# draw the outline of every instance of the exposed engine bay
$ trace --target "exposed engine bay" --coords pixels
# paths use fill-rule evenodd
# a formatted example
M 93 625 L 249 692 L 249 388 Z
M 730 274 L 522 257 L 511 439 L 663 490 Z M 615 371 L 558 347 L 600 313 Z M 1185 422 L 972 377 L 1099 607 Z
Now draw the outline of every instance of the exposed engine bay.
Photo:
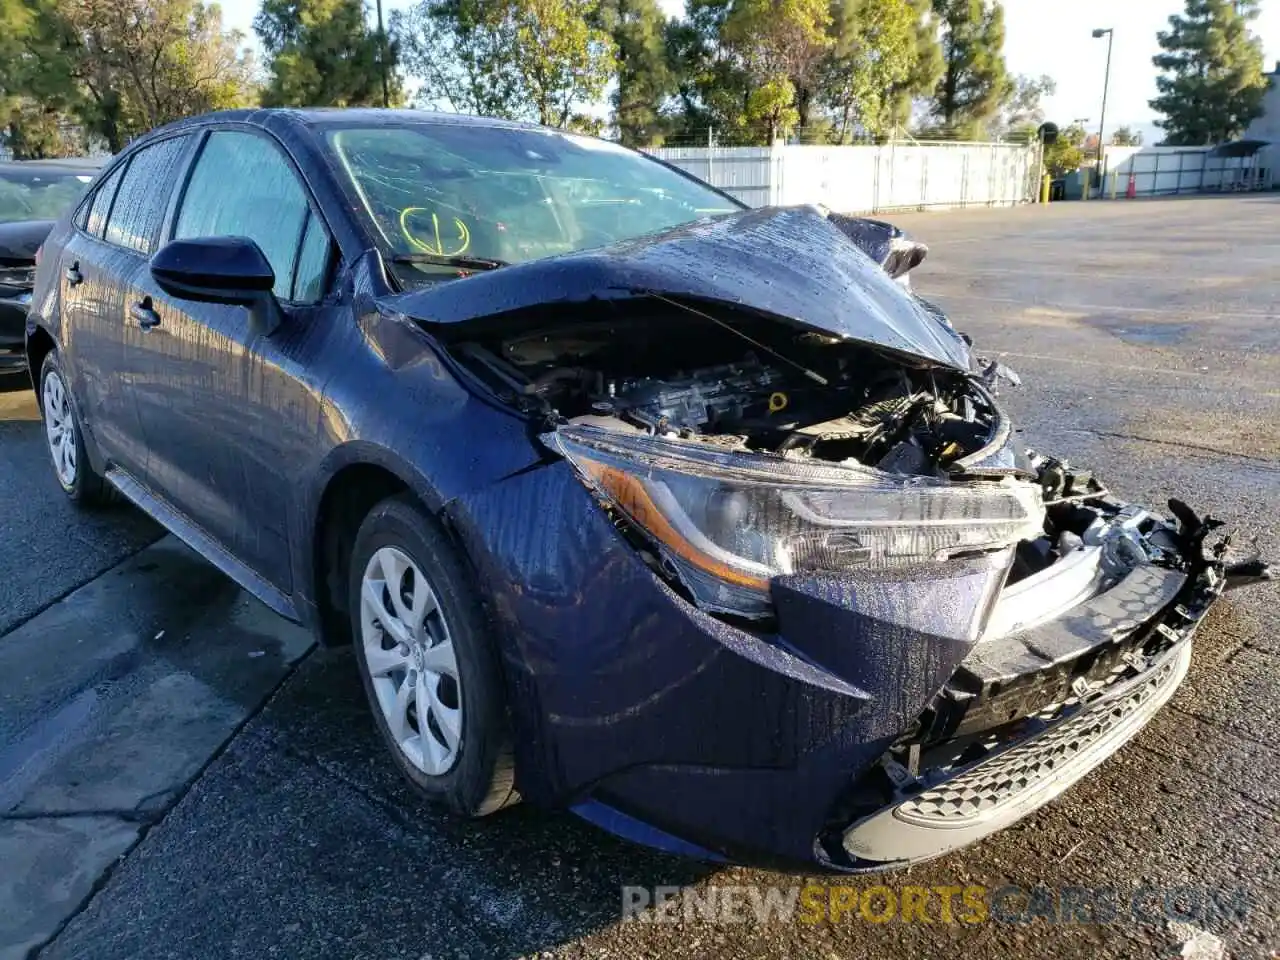
M 1064 609 L 1112 586 L 1143 564 L 1185 570 L 1189 553 L 1169 522 L 1113 499 L 1090 474 L 1022 449 L 994 398 L 995 379 L 1012 371 L 973 360 L 965 339 L 936 308 L 912 294 L 903 281 L 925 249 L 870 221 L 864 227 L 883 242 L 872 251 L 852 222 L 837 225 L 885 271 L 865 278 L 866 310 L 883 318 L 883 327 L 865 330 L 842 312 L 822 324 L 732 302 L 716 288 L 717 300 L 654 292 L 522 306 L 467 324 L 465 338 L 450 338 L 449 352 L 501 401 L 531 416 L 538 434 L 561 437 L 550 445 L 569 459 L 627 529 L 655 568 L 708 610 L 744 617 L 769 617 L 768 577 L 780 572 L 902 565 L 1009 550 L 998 633 L 1024 628 L 1049 607 Z M 692 530 L 700 548 L 669 541 L 676 528 Z M 802 493 L 817 475 L 833 486 L 809 499 Z M 684 466 L 644 465 L 658 449 Z M 671 522 L 658 535 L 643 522 L 658 513 Z M 1256 572 L 1246 564 L 1227 576 L 1237 583 Z M 858 517 L 886 518 L 885 526 L 861 522 Z M 813 311 L 821 312 L 830 301 L 813 300 Z M 757 480 L 742 488 L 744 470 Z
M 726 321 L 699 308 L 687 312 L 670 303 L 656 303 L 656 309 L 622 311 L 615 322 L 576 323 L 540 328 L 518 336 L 461 345 L 458 353 L 498 389 L 547 414 L 553 420 L 714 444 L 723 448 L 839 463 L 857 463 L 902 475 L 944 476 L 948 466 L 982 448 L 994 434 L 998 415 L 988 394 L 971 378 L 955 371 L 931 369 L 831 337 L 745 316 Z
M 1005 587 L 1036 578 L 1084 549 L 1097 548 L 1101 553 L 1075 599 L 1107 588 L 1136 566 L 1147 562 L 1177 567 L 1184 563 L 1170 527 L 1151 514 L 1112 499 L 1092 475 L 1057 459 L 1021 451 L 1012 468 L 969 470 L 965 462 L 997 439 L 1003 417 L 983 376 L 916 363 L 884 351 L 761 318 L 738 315 L 727 321 L 700 308 L 688 309 L 670 302 L 591 306 L 614 311 L 613 320 L 526 322 L 517 333 L 504 325 L 496 335 L 455 344 L 451 352 L 505 401 L 543 418 L 546 425 L 582 425 L 625 435 L 655 437 L 708 446 L 727 452 L 760 454 L 763 461 L 870 467 L 898 477 L 951 478 L 961 486 L 975 478 L 1037 485 L 1044 512 L 1041 531 L 1017 542 Z

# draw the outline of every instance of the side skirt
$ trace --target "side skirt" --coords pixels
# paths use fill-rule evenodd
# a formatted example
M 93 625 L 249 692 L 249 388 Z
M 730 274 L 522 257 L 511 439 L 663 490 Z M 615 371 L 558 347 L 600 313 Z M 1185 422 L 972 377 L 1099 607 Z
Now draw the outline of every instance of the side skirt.
M 166 528 L 223 573 L 261 601 L 280 616 L 295 622 L 301 622 L 302 618 L 293 600 L 232 555 L 201 528 L 165 501 L 154 494 L 130 474 L 115 465 L 106 471 L 105 479 L 126 498 Z

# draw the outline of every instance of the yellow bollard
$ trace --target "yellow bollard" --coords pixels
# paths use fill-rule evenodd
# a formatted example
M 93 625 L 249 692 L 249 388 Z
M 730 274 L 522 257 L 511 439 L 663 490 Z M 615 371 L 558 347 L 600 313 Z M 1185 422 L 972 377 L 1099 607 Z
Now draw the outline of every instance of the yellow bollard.
M 1119 174 L 1118 172 L 1112 172 L 1111 177 L 1110 199 L 1114 200 L 1117 197 Z
M 1040 195 L 1040 203 L 1047 204 L 1050 202 L 1052 178 L 1051 174 L 1045 173 L 1042 179 Z

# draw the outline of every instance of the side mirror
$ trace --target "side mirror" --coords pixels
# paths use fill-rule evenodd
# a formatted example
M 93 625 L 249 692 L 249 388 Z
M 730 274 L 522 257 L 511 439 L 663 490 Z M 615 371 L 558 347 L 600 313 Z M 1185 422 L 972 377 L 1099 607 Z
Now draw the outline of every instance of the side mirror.
M 178 298 L 198 301 L 242 305 L 249 308 L 251 328 L 255 334 L 271 335 L 282 321 L 279 305 L 272 291 L 275 284 L 274 270 L 255 241 L 242 237 L 211 237 L 172 241 L 156 252 L 151 259 L 150 268 L 153 279 L 166 292 Z

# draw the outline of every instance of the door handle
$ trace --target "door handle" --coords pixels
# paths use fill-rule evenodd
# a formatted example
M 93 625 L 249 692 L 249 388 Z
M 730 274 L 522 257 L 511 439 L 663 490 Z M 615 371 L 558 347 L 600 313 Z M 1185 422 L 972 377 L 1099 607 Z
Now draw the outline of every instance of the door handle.
M 83 282 L 84 278 L 79 269 L 79 262 L 75 261 L 65 269 L 65 277 L 70 286 L 76 286 Z
M 150 296 L 136 303 L 131 307 L 130 314 L 138 323 L 141 329 L 145 331 L 152 329 L 161 323 L 161 319 L 158 313 L 154 310 Z

